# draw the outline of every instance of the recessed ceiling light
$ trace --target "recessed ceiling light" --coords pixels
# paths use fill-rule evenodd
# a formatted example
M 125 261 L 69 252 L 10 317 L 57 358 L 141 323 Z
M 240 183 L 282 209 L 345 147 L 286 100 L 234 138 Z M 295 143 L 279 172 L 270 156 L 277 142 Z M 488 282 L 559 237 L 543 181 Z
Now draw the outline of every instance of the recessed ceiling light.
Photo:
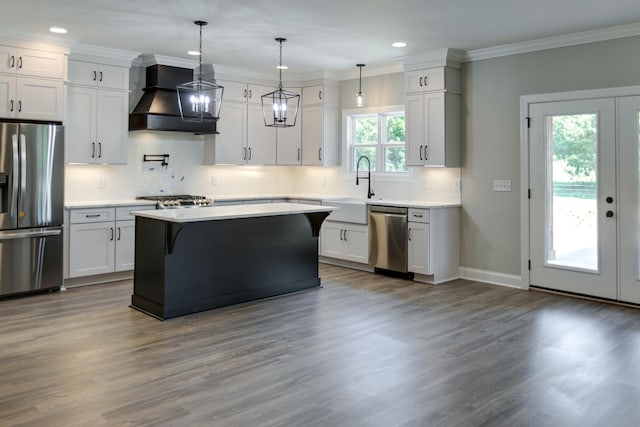
M 398 48 L 402 47 L 406 47 L 408 43 L 399 41 L 400 42 L 396 42 L 392 43 L 392 46 Z
M 199 56 L 200 54 L 200 52 L 198 51 L 191 50 L 187 52 L 190 55 L 195 56 Z
M 50 27 L 49 30 L 50 32 L 58 34 L 65 34 L 68 32 L 67 29 L 61 27 L 57 27 L 53 26 L 55 27 Z

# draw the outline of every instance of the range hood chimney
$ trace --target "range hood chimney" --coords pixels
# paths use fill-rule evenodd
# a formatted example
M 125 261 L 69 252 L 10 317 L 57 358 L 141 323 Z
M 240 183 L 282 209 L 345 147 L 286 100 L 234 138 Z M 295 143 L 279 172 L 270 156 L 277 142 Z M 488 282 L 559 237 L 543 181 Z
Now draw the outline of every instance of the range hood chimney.
M 177 96 L 177 86 L 186 82 L 193 80 L 193 69 L 156 64 L 146 68 L 146 86 L 142 97 L 129 117 L 129 131 L 145 130 L 187 132 L 198 134 L 216 134 L 216 121 L 202 122 L 191 122 L 183 121 L 180 114 Z

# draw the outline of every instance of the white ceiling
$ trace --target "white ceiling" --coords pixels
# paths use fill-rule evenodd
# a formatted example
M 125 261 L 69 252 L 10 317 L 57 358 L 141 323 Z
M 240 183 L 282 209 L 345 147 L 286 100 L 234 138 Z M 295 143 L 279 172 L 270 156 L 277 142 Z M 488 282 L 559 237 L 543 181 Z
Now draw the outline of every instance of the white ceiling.
M 58 38 L 80 43 L 188 59 L 187 50 L 198 48 L 198 29 L 193 20 L 206 20 L 210 24 L 204 28 L 203 61 L 226 66 L 250 69 L 261 72 L 273 72 L 278 60 L 278 46 L 274 38 L 280 36 L 288 39 L 284 46 L 284 61 L 292 72 L 303 73 L 320 71 L 345 72 L 356 69 L 355 63 L 365 63 L 369 67 L 384 67 L 397 64 L 397 57 L 418 55 L 445 48 L 452 48 L 466 51 L 640 22 L 640 10 L 637 0 L 615 0 L 587 2 L 583 0 L 539 0 L 535 1 L 501 0 L 324 0 L 318 1 L 290 0 L 15 0 L 3 2 L 0 15 L 0 29 L 39 35 L 47 34 L 48 27 L 55 25 L 67 28 L 69 33 Z M 405 40 L 409 46 L 400 49 L 391 47 L 391 42 Z

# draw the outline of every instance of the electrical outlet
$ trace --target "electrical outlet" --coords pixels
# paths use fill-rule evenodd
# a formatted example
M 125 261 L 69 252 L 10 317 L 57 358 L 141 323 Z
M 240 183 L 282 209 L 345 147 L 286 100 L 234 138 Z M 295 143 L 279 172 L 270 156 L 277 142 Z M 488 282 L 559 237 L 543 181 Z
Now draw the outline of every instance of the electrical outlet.
M 493 183 L 493 191 L 498 192 L 511 192 L 511 180 L 494 180 Z
M 106 185 L 105 179 L 104 177 L 100 177 L 98 180 L 97 187 L 99 189 L 104 189 Z
M 455 178 L 453 181 L 453 191 L 458 192 L 462 191 L 461 190 L 461 179 L 459 178 Z

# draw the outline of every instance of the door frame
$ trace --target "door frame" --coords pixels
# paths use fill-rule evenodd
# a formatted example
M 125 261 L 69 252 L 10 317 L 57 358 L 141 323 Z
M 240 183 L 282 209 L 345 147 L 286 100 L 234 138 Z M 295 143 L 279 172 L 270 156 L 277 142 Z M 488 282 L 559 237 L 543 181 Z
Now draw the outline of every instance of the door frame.
M 520 194 L 521 200 L 520 204 L 521 238 L 521 288 L 529 290 L 531 280 L 529 267 L 530 253 L 530 205 L 528 195 L 530 187 L 530 178 L 529 138 L 528 113 L 530 104 L 604 98 L 611 98 L 640 95 L 640 86 L 621 87 L 550 93 L 520 96 L 520 167 L 521 171 L 520 180 Z M 616 139 L 618 134 L 617 114 L 618 106 L 616 101 Z M 620 196 L 616 193 L 616 199 Z

